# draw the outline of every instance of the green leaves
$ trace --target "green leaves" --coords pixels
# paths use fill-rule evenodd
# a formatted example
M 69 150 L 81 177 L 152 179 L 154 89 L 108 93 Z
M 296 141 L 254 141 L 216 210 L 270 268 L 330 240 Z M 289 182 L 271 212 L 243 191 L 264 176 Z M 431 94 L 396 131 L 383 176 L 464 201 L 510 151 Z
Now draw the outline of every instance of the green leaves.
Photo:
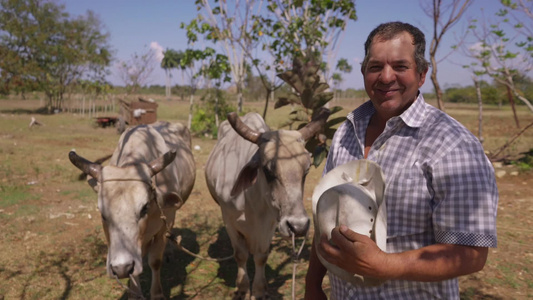
M 289 104 L 298 106 L 289 114 L 289 118 L 281 127 L 291 126 L 298 123 L 298 128 L 302 128 L 312 119 L 313 115 L 328 103 L 333 97 L 333 92 L 326 92 L 329 87 L 328 83 L 322 82 L 318 74 L 321 62 L 315 54 L 308 53 L 306 57 L 298 56 L 293 59 L 293 68 L 277 76 L 283 80 L 292 87 L 294 91 L 287 97 L 280 97 L 275 104 L 276 109 Z M 306 147 L 313 156 L 313 166 L 318 167 L 327 155 L 328 149 L 326 142 L 328 138 L 331 139 L 335 131 L 335 127 L 346 119 L 343 117 L 339 117 L 327 122 L 315 139 L 311 139 L 307 142 Z M 331 111 L 331 115 L 340 111 L 341 107 L 336 106 Z
M 13 89 L 23 93 L 37 89 L 43 90 L 49 99 L 48 107 L 61 107 L 62 96 L 68 86 L 83 78 L 101 82 L 105 82 L 106 69 L 112 59 L 112 50 L 108 43 L 108 34 L 104 32 L 103 27 L 98 18 L 90 11 L 84 16 L 72 18 L 64 10 L 64 6 L 51 1 L 29 0 L 12 1 L 8 0 L 0 0 L 0 47 L 2 51 L 2 59 L 0 59 L 1 81 L 6 93 Z

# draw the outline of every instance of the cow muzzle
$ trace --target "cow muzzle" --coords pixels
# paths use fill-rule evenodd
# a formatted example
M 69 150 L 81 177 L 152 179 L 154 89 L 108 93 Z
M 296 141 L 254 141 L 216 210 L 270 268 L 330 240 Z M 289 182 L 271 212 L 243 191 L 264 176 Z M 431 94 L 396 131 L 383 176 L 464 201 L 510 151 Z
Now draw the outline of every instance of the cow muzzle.
M 294 216 L 282 217 L 279 226 L 279 230 L 281 234 L 285 237 L 289 237 L 293 234 L 296 236 L 302 236 L 306 235 L 309 229 L 310 223 L 310 219 L 305 215 L 303 216 Z
M 111 276 L 116 276 L 120 279 L 124 278 L 128 278 L 130 275 L 134 275 L 135 267 L 135 261 L 132 260 L 127 262 L 114 264 L 110 264 Z

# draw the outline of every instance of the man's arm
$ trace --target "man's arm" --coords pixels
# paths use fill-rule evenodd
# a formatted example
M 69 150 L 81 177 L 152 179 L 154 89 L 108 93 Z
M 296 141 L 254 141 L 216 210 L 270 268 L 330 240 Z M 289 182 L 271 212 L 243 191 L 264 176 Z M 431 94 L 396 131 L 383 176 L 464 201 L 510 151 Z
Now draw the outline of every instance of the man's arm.
M 327 270 L 322 264 L 318 258 L 315 245 L 315 241 L 313 240 L 311 247 L 308 269 L 305 280 L 305 294 L 304 299 L 309 300 L 328 299 L 322 289 L 322 282 Z
M 369 277 L 381 279 L 397 279 L 430 282 L 435 281 L 440 281 L 480 271 L 484 267 L 488 253 L 489 248 L 448 244 L 436 244 L 400 253 L 385 253 L 367 236 L 358 234 L 342 225 L 332 230 L 332 242 L 337 246 L 334 246 L 328 242 L 325 235 L 322 236 L 318 250 L 324 259 L 350 272 Z

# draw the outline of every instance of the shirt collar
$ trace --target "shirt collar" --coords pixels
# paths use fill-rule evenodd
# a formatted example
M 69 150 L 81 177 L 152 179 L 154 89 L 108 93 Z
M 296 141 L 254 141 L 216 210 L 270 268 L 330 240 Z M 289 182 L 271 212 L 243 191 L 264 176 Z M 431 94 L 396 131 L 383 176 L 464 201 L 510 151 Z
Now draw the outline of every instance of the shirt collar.
M 399 116 L 407 126 L 415 128 L 421 127 L 425 119 L 426 115 L 426 104 L 423 97 L 422 93 L 419 92 L 418 96 L 409 108 L 406 110 Z
M 421 127 L 423 123 L 426 116 L 426 104 L 422 94 L 420 91 L 418 96 L 409 108 L 405 111 L 399 116 L 406 125 L 410 127 L 416 128 Z M 363 124 L 368 124 L 370 117 L 375 113 L 375 109 L 371 101 L 369 100 L 364 103 L 357 109 L 351 112 L 347 116 L 347 118 L 355 127 L 357 123 Z

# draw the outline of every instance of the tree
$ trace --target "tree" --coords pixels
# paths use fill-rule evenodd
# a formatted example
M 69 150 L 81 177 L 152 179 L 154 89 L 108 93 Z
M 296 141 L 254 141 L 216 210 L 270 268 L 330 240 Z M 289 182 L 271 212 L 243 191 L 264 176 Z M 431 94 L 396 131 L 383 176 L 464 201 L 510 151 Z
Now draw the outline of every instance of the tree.
M 320 114 L 324 107 L 333 97 L 333 93 L 328 91 L 329 85 L 321 79 L 318 73 L 321 64 L 319 55 L 308 54 L 305 59 L 302 57 L 295 57 L 293 63 L 292 69 L 278 75 L 283 80 L 292 87 L 293 91 L 288 97 L 280 97 L 275 105 L 275 109 L 290 104 L 296 104 L 300 106 L 292 112 L 288 121 L 280 126 L 291 126 L 298 124 L 298 128 L 302 128 L 318 114 Z M 309 139 L 306 144 L 306 147 L 313 156 L 313 163 L 317 168 L 327 155 L 329 148 L 326 143 L 327 139 L 331 139 L 336 130 L 335 126 L 344 121 L 346 117 L 338 117 L 327 122 L 317 135 L 315 139 Z M 337 106 L 332 108 L 331 115 L 342 110 L 342 107 Z
M 348 62 L 346 59 L 342 58 L 337 63 L 336 70 L 343 73 L 351 73 L 352 69 L 352 67 Z M 335 88 L 335 92 L 338 90 L 339 86 L 342 82 L 343 81 L 342 74 L 337 72 L 334 72 L 332 78 Z
M 84 16 L 72 18 L 64 10 L 64 6 L 43 0 L 0 0 L 0 46 L 2 51 L 0 65 L 2 85 L 0 85 L 3 93 L 9 93 L 11 89 L 18 93 L 22 93 L 34 90 L 39 90 L 44 92 L 48 99 L 47 108 L 62 108 L 63 96 L 68 86 L 82 79 L 98 80 L 103 82 L 112 58 L 111 48 L 108 44 L 108 34 L 104 33 L 99 19 L 90 11 Z
M 170 81 L 171 75 L 171 70 L 180 67 L 180 62 L 183 56 L 183 51 L 176 51 L 171 49 L 167 49 L 167 50 L 163 52 L 164 56 L 161 62 L 161 68 L 165 69 L 166 81 L 166 96 L 167 100 L 170 100 L 171 92 L 171 85 Z
M 186 28 L 189 43 L 193 43 L 199 40 L 197 34 L 203 35 L 205 39 L 221 46 L 223 52 L 228 58 L 231 68 L 232 77 L 237 89 L 238 112 L 242 112 L 243 100 L 242 94 L 244 86 L 244 81 L 246 73 L 245 66 L 246 57 L 244 52 L 251 51 L 252 38 L 250 34 L 252 31 L 251 16 L 256 8 L 260 12 L 261 5 L 256 6 L 256 0 L 246 0 L 243 6 L 241 0 L 234 0 L 234 7 L 228 6 L 227 0 L 214 1 L 215 6 L 213 8 L 208 0 L 196 0 L 197 10 L 202 12 L 193 20 L 187 25 L 182 23 L 180 28 Z
M 426 1 L 421 1 L 422 8 L 429 17 L 433 19 L 433 35 L 429 50 L 431 66 L 431 73 L 430 77 L 434 87 L 436 95 L 438 107 L 439 109 L 443 110 L 445 109 L 442 97 L 443 93 L 437 78 L 437 71 L 438 63 L 436 57 L 437 52 L 443 37 L 448 30 L 456 24 L 467 9 L 472 4 L 472 0 L 453 0 L 444 5 L 442 0 L 433 0 L 428 6 Z
M 193 114 L 194 96 L 201 82 L 204 78 L 204 75 L 207 74 L 205 70 L 207 67 L 207 59 L 216 55 L 215 49 L 207 47 L 207 48 L 203 50 L 193 49 L 188 49 L 183 53 L 183 57 L 180 61 L 180 66 L 182 70 L 186 75 L 189 83 L 190 99 L 190 105 L 188 123 L 188 127 L 190 130 Z
M 270 49 L 275 58 L 275 63 L 283 66 L 286 61 L 292 62 L 295 56 L 305 57 L 309 53 L 319 53 L 322 63 L 321 67 L 325 72 L 320 76 L 324 76 L 326 82 L 330 83 L 331 77 L 330 71 L 336 56 L 336 51 L 339 47 L 339 43 L 349 20 L 355 21 L 357 19 L 354 1 L 346 0 L 340 0 L 336 1 L 326 0 L 294 1 L 290 0 L 273 0 L 266 6 L 270 14 L 263 16 L 258 16 L 258 25 L 255 30 L 257 36 L 262 38 L 264 48 Z M 284 69 L 288 69 L 293 67 L 285 65 Z
M 204 132 L 209 132 L 215 136 L 217 135 L 220 118 L 224 118 L 233 108 L 226 104 L 225 99 L 220 88 L 224 82 L 231 82 L 231 68 L 228 59 L 225 55 L 213 53 L 206 57 L 207 63 L 204 67 L 200 69 L 199 75 L 203 76 L 206 80 L 207 86 L 207 92 L 201 100 L 206 100 L 206 104 L 203 110 L 195 113 L 193 118 L 194 122 L 190 125 L 193 132 L 198 130 L 194 130 L 196 126 L 201 127 Z M 212 83 L 214 80 L 214 91 L 212 91 Z
M 510 95 L 520 99 L 533 113 L 533 105 L 517 87 L 514 80 L 515 76 L 528 73 L 533 68 L 533 17 L 532 13 L 533 1 L 521 1 L 515 2 L 508 0 L 501 0 L 502 7 L 489 22 L 483 18 L 480 23 L 475 19 L 471 20 L 469 29 L 477 42 L 465 51 L 474 61 L 469 66 L 476 75 L 487 75 L 497 82 L 505 86 L 508 90 Z
M 128 94 L 132 94 L 137 92 L 140 88 L 148 83 L 151 75 L 155 68 L 156 63 L 155 56 L 155 52 L 150 48 L 149 48 L 139 55 L 136 51 L 131 57 L 130 60 L 120 62 L 118 69 L 119 75 L 123 82 L 126 86 Z

